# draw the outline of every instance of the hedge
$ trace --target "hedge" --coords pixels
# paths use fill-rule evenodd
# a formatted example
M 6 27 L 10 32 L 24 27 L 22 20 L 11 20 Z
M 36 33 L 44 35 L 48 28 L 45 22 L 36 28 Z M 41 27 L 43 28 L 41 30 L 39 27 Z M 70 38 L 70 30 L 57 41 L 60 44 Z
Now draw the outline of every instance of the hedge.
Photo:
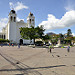
M 0 38 L 0 43 L 9 42 L 9 40 L 1 39 Z

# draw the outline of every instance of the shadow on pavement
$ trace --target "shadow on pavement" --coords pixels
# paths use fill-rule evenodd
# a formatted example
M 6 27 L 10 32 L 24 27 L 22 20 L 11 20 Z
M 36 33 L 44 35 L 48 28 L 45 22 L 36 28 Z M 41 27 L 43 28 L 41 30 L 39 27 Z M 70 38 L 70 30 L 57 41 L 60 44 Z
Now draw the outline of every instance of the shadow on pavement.
M 51 68 L 60 67 L 67 66 L 65 65 L 55 65 L 57 66 L 52 66 L 42 67 L 38 67 L 32 68 L 28 68 L 22 69 L 24 68 L 20 69 L 1 69 L 0 71 L 23 71 L 24 69 L 24 71 L 28 70 L 37 69 L 46 69 Z

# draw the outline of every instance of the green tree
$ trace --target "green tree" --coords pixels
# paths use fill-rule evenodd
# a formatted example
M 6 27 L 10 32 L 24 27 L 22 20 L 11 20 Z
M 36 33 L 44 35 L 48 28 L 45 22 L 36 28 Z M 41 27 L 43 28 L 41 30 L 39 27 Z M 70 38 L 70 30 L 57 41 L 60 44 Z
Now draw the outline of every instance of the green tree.
M 46 45 L 48 42 L 49 39 L 50 41 L 50 36 L 46 34 L 46 35 L 43 36 L 42 39 L 45 43 Z
M 26 27 L 25 29 L 24 27 L 22 28 L 21 26 L 20 30 L 21 38 L 26 39 L 30 39 L 30 43 L 33 38 L 34 40 L 34 44 L 35 42 L 35 38 L 42 38 L 42 37 L 44 33 L 44 29 L 42 27 L 38 27 L 34 28 L 33 26 L 30 28 Z
M 41 38 L 42 40 L 44 33 L 45 29 L 43 29 L 42 25 L 41 27 L 37 26 L 35 29 L 35 31 L 38 36 L 38 38 Z
M 72 35 L 71 29 L 68 29 L 67 32 L 67 37 L 71 37 Z
M 42 37 L 43 40 L 46 41 L 44 40 L 49 40 L 49 36 L 47 35 L 46 35 Z
M 64 43 L 64 35 L 60 33 L 59 36 L 61 45 L 62 44 Z

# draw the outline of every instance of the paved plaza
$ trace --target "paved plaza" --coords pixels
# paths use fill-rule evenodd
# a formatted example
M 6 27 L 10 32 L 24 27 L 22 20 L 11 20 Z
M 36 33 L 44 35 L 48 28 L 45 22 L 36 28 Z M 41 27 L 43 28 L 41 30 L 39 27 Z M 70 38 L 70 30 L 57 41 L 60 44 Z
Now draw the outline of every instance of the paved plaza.
M 22 46 L 19 48 L 16 47 L 18 46 L 11 47 L 13 46 L 8 47 L 10 46 L 2 46 L 4 47 L 0 47 L 0 75 L 75 75 L 75 47 L 71 47 L 70 50 L 70 52 L 68 53 L 66 48 L 56 48 L 52 49 L 52 53 L 49 53 L 48 50 L 50 49 L 46 48 L 34 48 L 26 46 Z

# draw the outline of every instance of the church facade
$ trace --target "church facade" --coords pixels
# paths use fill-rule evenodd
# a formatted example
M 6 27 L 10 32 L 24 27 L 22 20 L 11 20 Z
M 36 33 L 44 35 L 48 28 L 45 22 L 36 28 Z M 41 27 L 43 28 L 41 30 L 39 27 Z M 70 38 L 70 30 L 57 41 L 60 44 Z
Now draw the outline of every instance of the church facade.
M 27 18 L 27 23 L 26 23 L 22 20 L 18 21 L 16 20 L 17 16 L 16 12 L 13 10 L 11 10 L 8 16 L 9 18 L 8 22 L 5 28 L 2 29 L 2 33 L 0 33 L 0 35 L 3 39 L 7 39 L 11 41 L 10 42 L 18 43 L 25 44 L 30 44 L 30 40 L 22 39 L 20 33 L 20 29 L 18 28 L 25 27 L 31 28 L 29 27 L 33 26 L 35 27 L 35 19 L 34 15 L 30 12 Z M 34 42 L 34 40 L 32 40 L 31 44 L 35 43 Z M 2 35 L 4 36 L 1 36 Z

